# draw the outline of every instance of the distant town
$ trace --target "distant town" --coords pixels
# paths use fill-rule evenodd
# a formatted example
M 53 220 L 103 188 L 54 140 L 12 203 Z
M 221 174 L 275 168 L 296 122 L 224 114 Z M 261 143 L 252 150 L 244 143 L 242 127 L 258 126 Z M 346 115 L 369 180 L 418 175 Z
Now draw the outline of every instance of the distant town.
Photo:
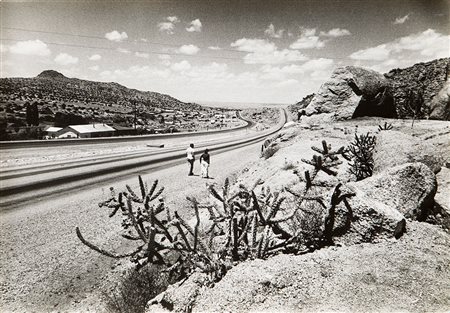
M 87 81 L 67 77 L 55 71 L 45 71 L 34 78 L 11 78 L 1 79 L 0 90 L 0 140 L 49 139 L 105 137 L 146 134 L 218 130 L 243 126 L 247 123 L 239 118 L 238 110 L 206 107 L 191 103 L 185 103 L 166 95 L 152 92 L 143 92 L 125 87 L 115 83 L 104 83 Z

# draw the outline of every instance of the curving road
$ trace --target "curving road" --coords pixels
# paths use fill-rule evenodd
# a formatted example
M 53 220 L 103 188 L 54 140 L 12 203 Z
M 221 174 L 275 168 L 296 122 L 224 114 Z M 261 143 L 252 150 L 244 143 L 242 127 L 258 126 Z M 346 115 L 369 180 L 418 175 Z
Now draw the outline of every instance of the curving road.
M 8 209 L 25 201 L 29 201 L 37 197 L 42 197 L 52 195 L 58 192 L 65 192 L 80 186 L 105 182 L 127 176 L 156 167 L 161 168 L 184 162 L 186 144 L 183 145 L 156 151 L 123 152 L 113 155 L 61 162 L 56 164 L 43 164 L 3 170 L 0 182 L 0 209 Z M 220 153 L 241 147 L 251 145 L 262 141 L 267 137 L 277 132 L 286 123 L 286 113 L 283 109 L 283 114 L 280 114 L 280 121 L 277 126 L 257 134 L 217 140 L 199 144 L 195 148 L 200 149 L 208 147 L 214 153 Z M 36 141 L 31 143 L 37 145 L 73 145 L 77 145 L 81 142 L 86 143 L 87 139 L 75 140 L 51 141 L 50 142 Z M 148 140 L 156 137 L 161 138 L 186 137 L 192 133 L 181 133 L 165 136 L 157 135 L 127 138 L 127 142 L 137 140 Z M 122 138 L 99 138 L 88 140 L 98 144 L 125 140 Z M 247 121 L 247 127 L 252 126 L 252 122 Z

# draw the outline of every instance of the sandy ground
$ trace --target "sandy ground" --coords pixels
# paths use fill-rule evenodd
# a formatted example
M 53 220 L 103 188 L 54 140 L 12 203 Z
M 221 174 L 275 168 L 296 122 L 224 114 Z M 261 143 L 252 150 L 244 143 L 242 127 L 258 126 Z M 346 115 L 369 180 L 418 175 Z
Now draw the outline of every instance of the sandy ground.
M 121 240 L 116 234 L 120 227 L 120 219 L 108 219 L 109 212 L 95 205 L 109 195 L 110 184 L 92 187 L 64 194 L 45 200 L 38 199 L 33 203 L 22 206 L 13 210 L 0 212 L 1 241 L 0 246 L 1 255 L 0 260 L 0 312 L 72 312 L 103 311 L 100 299 L 101 287 L 105 278 L 113 269 L 127 261 L 117 261 L 100 255 L 81 244 L 75 236 L 75 227 L 79 225 L 85 237 L 111 249 L 122 245 Z M 167 203 L 173 210 L 177 209 L 181 214 L 190 215 L 185 197 L 191 194 L 199 198 L 206 194 L 206 184 L 217 183 L 221 184 L 229 174 L 242 170 L 246 163 L 259 159 L 259 143 L 219 155 L 212 155 L 210 176 L 214 179 L 202 179 L 198 176 L 187 177 L 187 164 L 180 165 L 151 173 L 142 173 L 144 179 L 150 182 L 157 178 L 166 189 L 165 194 Z M 137 178 L 120 181 L 112 185 L 119 189 L 127 184 L 137 186 Z M 195 173 L 199 173 L 199 165 L 197 161 Z

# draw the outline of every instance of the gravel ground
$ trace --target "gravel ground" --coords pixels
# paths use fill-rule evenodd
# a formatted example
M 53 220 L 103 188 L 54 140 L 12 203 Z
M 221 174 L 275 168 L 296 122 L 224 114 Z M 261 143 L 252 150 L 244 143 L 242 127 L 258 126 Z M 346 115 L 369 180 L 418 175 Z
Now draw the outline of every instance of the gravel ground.
M 128 261 L 117 261 L 100 255 L 81 244 L 75 236 L 75 227 L 79 225 L 84 236 L 104 247 L 111 249 L 119 246 L 127 248 L 116 234 L 120 227 L 118 220 L 106 218 L 109 212 L 98 208 L 96 204 L 108 196 L 110 184 L 96 186 L 86 190 L 68 193 L 44 200 L 37 199 L 34 203 L 0 213 L 0 234 L 2 239 L 0 246 L 2 253 L 0 257 L 0 312 L 74 312 L 103 311 L 100 299 L 102 283 L 113 268 Z M 209 180 L 202 179 L 198 176 L 188 177 L 186 164 L 151 173 L 143 173 L 144 180 L 151 181 L 158 179 L 165 188 L 166 201 L 172 210 L 177 209 L 181 214 L 190 215 L 187 210 L 186 195 L 193 195 L 199 198 L 206 194 L 205 184 L 217 183 L 221 184 L 227 176 L 234 172 L 242 170 L 248 162 L 257 160 L 259 156 L 259 143 L 219 155 L 212 154 L 210 176 L 214 178 Z M 119 190 L 127 184 L 137 187 L 137 177 L 131 180 L 119 181 L 113 185 Z M 197 161 L 195 171 L 199 173 L 199 165 Z

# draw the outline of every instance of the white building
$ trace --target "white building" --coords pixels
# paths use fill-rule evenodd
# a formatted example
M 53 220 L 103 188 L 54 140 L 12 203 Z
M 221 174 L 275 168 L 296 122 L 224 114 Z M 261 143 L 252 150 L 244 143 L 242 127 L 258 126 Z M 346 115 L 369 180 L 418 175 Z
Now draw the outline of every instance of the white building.
M 114 135 L 115 129 L 105 124 L 88 124 L 84 125 L 70 125 L 63 129 L 62 129 L 56 133 L 57 138 L 83 138 L 106 137 L 110 137 Z

